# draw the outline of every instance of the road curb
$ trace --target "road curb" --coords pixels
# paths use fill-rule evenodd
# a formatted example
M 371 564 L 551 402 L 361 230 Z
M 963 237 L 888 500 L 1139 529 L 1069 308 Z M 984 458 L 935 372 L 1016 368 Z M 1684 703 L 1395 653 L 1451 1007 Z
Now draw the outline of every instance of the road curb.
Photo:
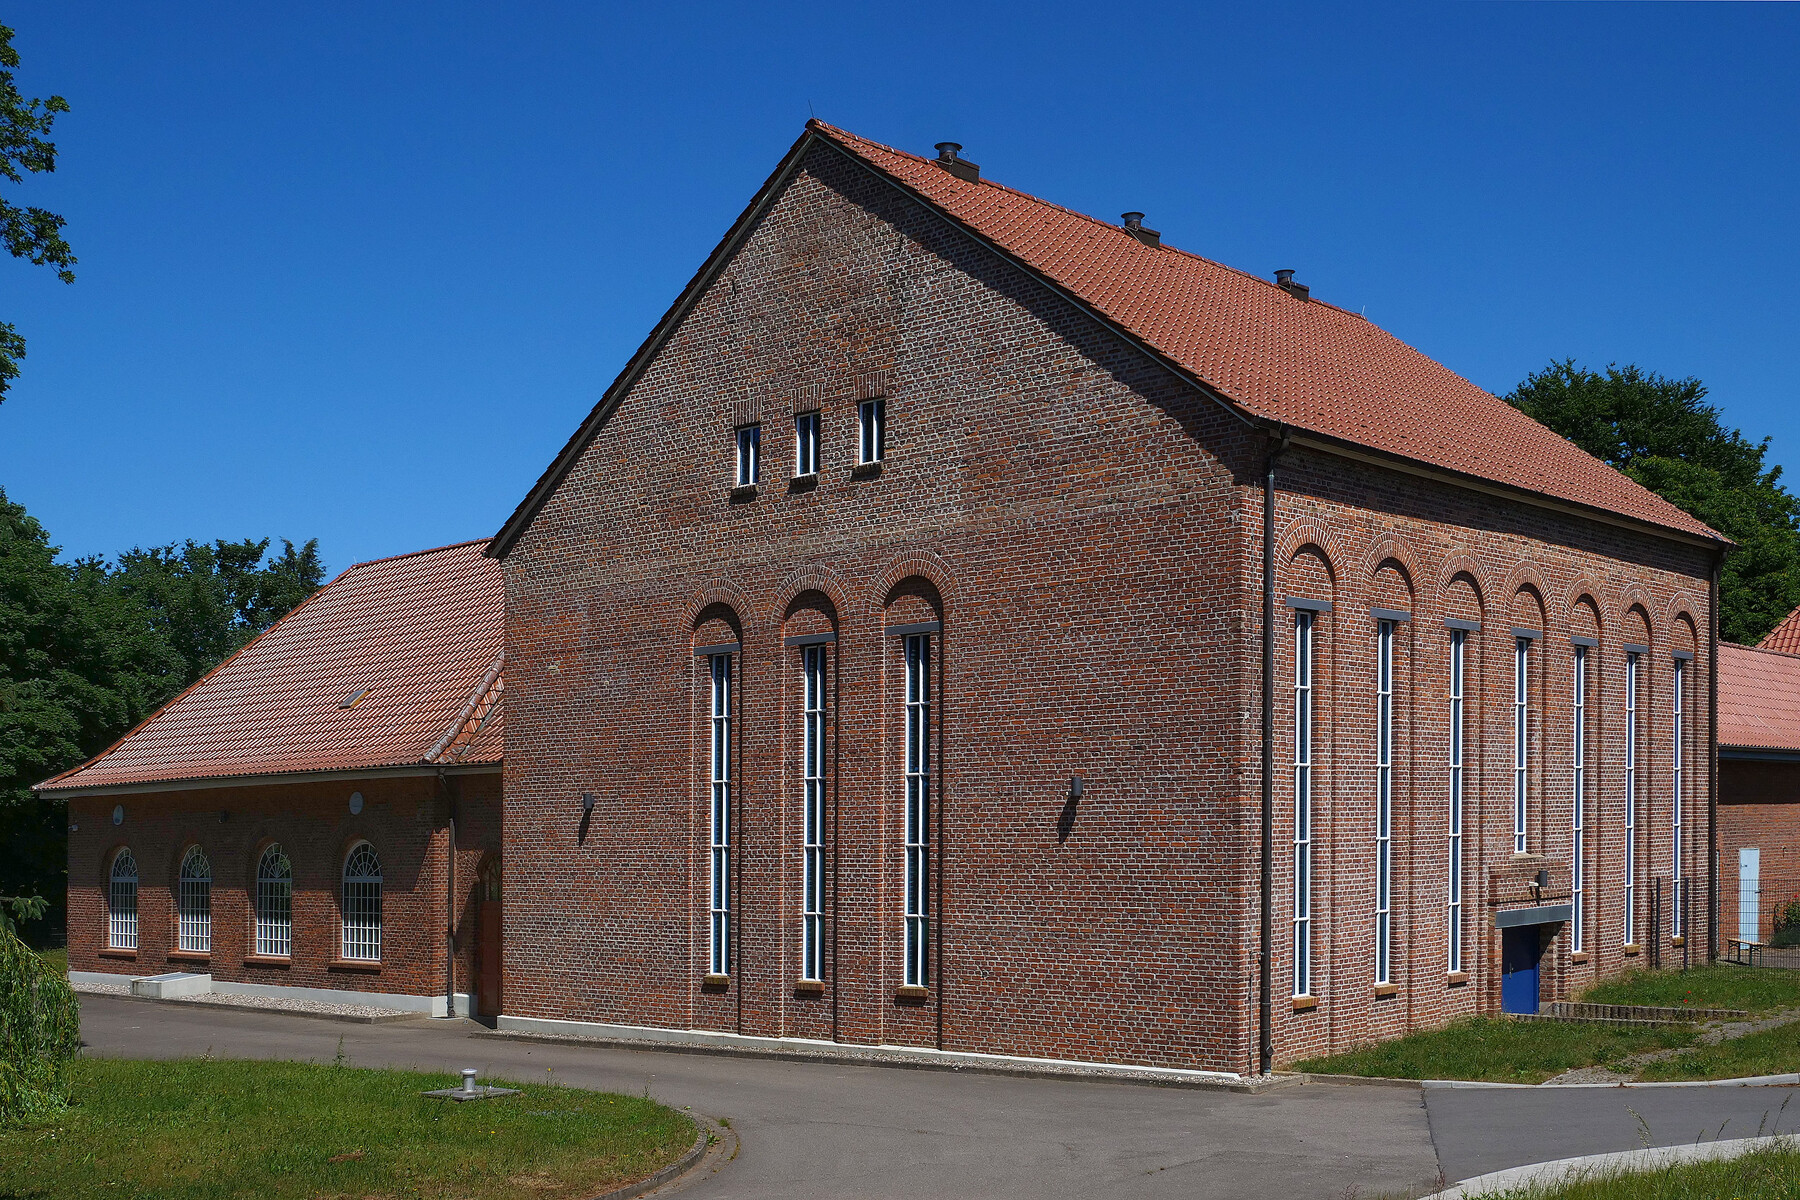
M 1520 1084 L 1454 1080 L 1420 1080 L 1420 1087 L 1436 1089 L 1494 1089 L 1559 1090 L 1700 1088 L 1719 1087 L 1800 1086 L 1800 1073 L 1704 1080 L 1658 1081 L 1623 1081 L 1617 1082 Z
M 614 1188 L 591 1199 L 593 1200 L 632 1200 L 658 1188 L 689 1172 L 704 1158 L 712 1142 L 714 1129 L 710 1121 L 697 1115 L 689 1114 L 696 1127 L 695 1143 L 679 1158 L 646 1178 Z
M 1499 1195 L 1532 1186 L 1563 1183 L 1577 1177 L 1607 1176 L 1616 1173 L 1640 1174 L 1679 1164 L 1732 1159 L 1763 1149 L 1796 1146 L 1795 1135 L 1784 1134 L 1582 1156 L 1526 1165 L 1478 1175 L 1421 1199 L 1426 1200 L 1466 1200 L 1477 1197 Z

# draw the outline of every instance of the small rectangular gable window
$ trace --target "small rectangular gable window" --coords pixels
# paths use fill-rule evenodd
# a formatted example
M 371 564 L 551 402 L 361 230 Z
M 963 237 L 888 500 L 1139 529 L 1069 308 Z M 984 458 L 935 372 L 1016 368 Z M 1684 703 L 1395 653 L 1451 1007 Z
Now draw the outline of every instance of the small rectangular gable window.
M 747 425 L 736 430 L 736 487 L 755 486 L 759 482 L 760 470 L 760 425 Z
M 860 441 L 859 465 L 880 463 L 884 460 L 885 448 L 885 401 L 882 397 L 862 401 L 859 407 Z
M 820 414 L 816 411 L 795 414 L 795 477 L 818 475 L 820 459 Z

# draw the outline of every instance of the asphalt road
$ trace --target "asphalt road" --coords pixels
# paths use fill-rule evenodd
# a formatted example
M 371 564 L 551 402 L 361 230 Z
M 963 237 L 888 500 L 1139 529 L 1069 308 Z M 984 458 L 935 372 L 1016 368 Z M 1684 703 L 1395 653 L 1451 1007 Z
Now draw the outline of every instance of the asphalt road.
M 663 1102 L 729 1121 L 742 1140 L 737 1159 L 683 1195 L 746 1198 L 1263 1197 L 1290 1199 L 1419 1194 L 1436 1184 L 1507 1166 L 1640 1146 L 1639 1113 L 1655 1145 L 1721 1136 L 1800 1128 L 1800 1099 L 1779 1111 L 1793 1088 L 1533 1089 L 1428 1089 L 1316 1084 L 1257 1095 L 1105 1083 L 807 1063 L 532 1042 L 496 1037 L 465 1022 L 419 1021 L 373 1026 L 195 1005 L 162 1004 L 86 995 L 81 1028 L 90 1053 L 145 1058 L 193 1056 L 330 1060 L 340 1048 L 357 1064 L 451 1070 L 467 1067 L 528 1082 L 551 1070 L 568 1085 L 652 1095 Z

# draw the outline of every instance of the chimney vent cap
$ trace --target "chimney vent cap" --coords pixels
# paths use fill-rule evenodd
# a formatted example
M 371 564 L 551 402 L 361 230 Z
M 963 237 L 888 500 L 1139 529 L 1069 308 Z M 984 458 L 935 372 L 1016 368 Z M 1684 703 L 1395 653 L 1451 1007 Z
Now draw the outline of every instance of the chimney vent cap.
M 947 141 L 938 143 L 934 146 L 938 152 L 939 161 L 947 163 L 957 161 L 959 154 L 963 147 L 958 143 Z
M 1141 228 L 1143 219 L 1145 214 L 1141 212 L 1123 212 L 1122 219 L 1124 226 L 1127 230 L 1135 230 Z
M 962 148 L 961 144 L 949 141 L 937 143 L 938 157 L 934 160 L 934 164 L 958 178 L 968 182 L 979 182 L 980 170 L 979 165 L 960 156 Z

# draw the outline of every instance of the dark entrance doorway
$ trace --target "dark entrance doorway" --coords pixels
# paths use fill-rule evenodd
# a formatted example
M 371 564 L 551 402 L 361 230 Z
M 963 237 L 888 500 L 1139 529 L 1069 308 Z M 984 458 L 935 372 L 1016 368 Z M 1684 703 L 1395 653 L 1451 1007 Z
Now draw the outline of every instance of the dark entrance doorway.
M 1534 1014 L 1538 1012 L 1540 1001 L 1539 967 L 1541 952 L 1539 925 L 1526 925 L 1502 929 L 1501 966 L 1501 1008 L 1503 1012 L 1513 1014 Z
M 478 886 L 476 956 L 477 991 L 476 1006 L 481 1015 L 491 1017 L 499 1015 L 502 1010 L 502 886 L 501 865 L 498 858 L 489 858 L 481 867 Z

